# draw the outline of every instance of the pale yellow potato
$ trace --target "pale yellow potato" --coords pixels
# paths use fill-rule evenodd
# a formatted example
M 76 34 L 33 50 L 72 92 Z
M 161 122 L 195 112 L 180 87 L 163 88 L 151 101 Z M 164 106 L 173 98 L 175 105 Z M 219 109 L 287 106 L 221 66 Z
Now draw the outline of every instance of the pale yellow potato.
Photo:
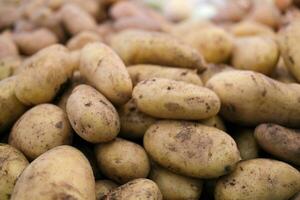
M 188 19 L 181 22 L 177 23 L 170 27 L 170 29 L 166 31 L 173 35 L 183 38 L 186 34 L 196 30 L 204 29 L 209 27 L 214 26 L 212 22 L 206 20 L 198 19 Z
M 115 138 L 119 132 L 120 128 L 120 123 L 118 114 L 116 110 L 113 106 L 104 96 L 91 86 L 82 84 L 76 87 L 75 87 L 72 93 L 67 100 L 66 109 L 68 117 L 73 128 L 78 135 L 85 140 L 92 143 L 107 142 Z
M 144 136 L 144 146 L 151 159 L 157 163 L 175 173 L 196 178 L 216 178 L 225 174 L 229 173 L 234 170 L 236 164 L 240 159 L 240 155 L 237 147 L 233 139 L 226 133 L 216 128 L 210 127 L 197 123 L 182 121 L 173 121 L 163 120 L 165 121 L 160 121 L 152 125 L 146 132 Z
M 237 166 L 236 170 L 228 176 L 225 176 L 218 180 L 215 191 L 215 199 L 218 200 L 282 200 L 287 200 L 295 194 L 300 190 L 300 172 L 296 169 L 286 163 L 274 160 L 266 159 L 250 159 L 252 160 L 241 161 Z
M 28 165 L 29 163 L 24 155 L 19 151 L 13 147 L 9 145 L 1 143 L 0 144 L 0 161 L 1 159 L 0 166 L 0 199 L 3 200 L 9 200 L 14 187 L 15 183 L 20 175 L 23 171 Z
M 13 56 L 18 56 L 19 52 L 18 53 L 18 49 L 14 41 L 10 32 L 5 32 L 1 34 L 0 35 L 0 58 L 3 58 Z
M 130 141 L 119 138 L 118 138 L 108 143 L 98 144 L 95 148 L 95 152 L 98 164 L 99 167 L 102 173 L 112 180 L 118 183 L 123 183 L 123 184 L 138 178 L 146 178 L 150 170 L 150 162 L 144 148 L 137 144 Z
M 206 83 L 210 78 L 219 73 L 225 71 L 229 71 L 234 70 L 234 68 L 228 65 L 222 64 L 209 64 L 206 70 L 201 74 L 200 75 L 201 79 L 205 85 Z
M 153 79 L 148 79 L 137 84 L 134 88 L 132 96 L 136 103 L 139 110 L 151 116 L 159 118 L 176 119 L 189 119 L 193 120 L 209 118 L 217 114 L 220 108 L 220 102 L 218 96 L 213 92 L 207 88 L 187 83 L 180 81 L 176 81 L 168 79 L 158 78 L 151 78 Z
M 73 147 L 64 145 L 65 146 L 60 146 L 50 150 L 40 156 L 32 162 L 30 164 L 23 172 L 17 181 L 12 195 L 11 200 L 37 200 L 44 199 L 42 200 L 65 199 L 88 200 L 95 200 L 95 182 L 92 169 L 88 161 L 82 153 Z
M 95 188 L 96 196 L 96 200 L 102 200 L 105 196 L 106 195 L 114 189 L 118 187 L 118 185 L 112 181 L 110 180 L 97 180 L 96 183 Z
M 198 121 L 202 124 L 207 126 L 214 127 L 226 132 L 226 127 L 224 123 L 224 122 L 220 116 L 216 115 L 214 116 L 200 121 Z
M 272 37 L 276 38 L 275 37 L 276 35 L 272 28 L 268 27 L 268 26 L 254 21 L 246 20 L 232 25 L 229 30 L 230 30 L 231 33 L 238 37 L 250 36 L 261 35 Z
M 66 45 L 69 50 L 79 50 L 83 48 L 86 44 L 96 42 L 101 42 L 102 40 L 100 36 L 96 32 L 90 31 L 82 31 L 72 37 L 67 43 Z
M 109 47 L 102 43 L 99 42 L 86 45 L 81 51 L 80 64 L 79 68 L 82 75 L 85 78 L 98 90 L 105 96 L 114 104 L 124 104 L 130 99 L 132 91 L 132 83 L 129 75 L 124 64 L 117 54 Z
M 297 82 L 295 78 L 296 77 L 293 77 L 291 73 L 286 66 L 282 58 L 280 58 L 278 62 L 277 66 L 271 75 L 271 77 L 281 82 L 286 83 L 295 83 Z
M 18 56 L 12 56 L 14 57 L 10 57 L 0 58 L 0 80 L 1 80 L 10 76 L 14 75 L 18 74 L 17 73 L 20 69 L 21 63 L 23 62 L 21 58 Z

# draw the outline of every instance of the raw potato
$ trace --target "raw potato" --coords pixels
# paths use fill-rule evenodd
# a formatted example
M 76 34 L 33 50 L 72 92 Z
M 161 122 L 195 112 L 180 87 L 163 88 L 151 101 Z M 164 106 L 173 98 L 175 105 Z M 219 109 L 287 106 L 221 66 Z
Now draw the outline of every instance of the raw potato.
M 240 69 L 250 70 L 262 73 L 268 75 L 274 70 L 278 61 L 279 57 L 279 50 L 276 43 L 272 38 L 257 36 L 248 36 L 250 37 L 237 38 L 236 40 L 231 62 L 234 67 Z
M 126 30 L 116 35 L 112 38 L 111 45 L 116 52 L 118 53 L 125 63 L 126 65 L 139 64 L 153 64 L 169 66 L 187 68 L 195 68 L 202 72 L 206 68 L 204 61 L 201 55 L 197 51 L 197 50 L 191 47 L 172 36 L 164 33 L 152 32 L 133 30 Z
M 84 31 L 80 32 L 69 40 L 66 45 L 69 50 L 79 50 L 85 46 L 86 44 L 94 42 L 101 42 L 102 40 L 100 36 L 96 32 L 88 31 Z
M 55 96 L 61 87 L 67 80 L 72 74 L 73 70 L 72 65 L 69 58 L 70 58 L 69 53 L 65 47 L 57 44 L 58 45 L 52 45 L 43 49 L 28 59 L 22 64 L 21 68 L 23 68 L 21 73 L 18 75 L 16 87 L 15 91 L 18 99 L 23 103 L 27 105 L 35 105 L 50 102 Z
M 230 30 L 235 36 L 240 37 L 247 36 L 262 35 L 266 36 L 273 37 L 275 38 L 275 34 L 273 30 L 269 27 L 266 25 L 253 21 L 242 21 L 231 26 L 230 29 Z
M 59 146 L 46 152 L 36 159 L 23 171 L 16 184 L 10 200 L 37 200 L 41 199 L 45 200 L 62 199 L 91 200 L 95 200 L 95 183 L 91 167 L 88 161 L 80 151 L 70 146 Z
M 117 188 L 108 194 L 104 199 L 105 200 L 156 200 L 162 200 L 162 195 L 157 185 L 152 181 L 148 179 L 147 179 L 139 178 L 141 179 L 136 179 L 125 184 Z
M 228 65 L 222 64 L 209 64 L 206 70 L 200 75 L 202 80 L 205 85 L 207 83 L 210 78 L 219 73 L 224 71 L 228 71 L 235 70 L 234 68 Z
M 192 200 L 198 200 L 200 197 L 202 190 L 202 182 L 201 180 L 178 175 L 160 167 L 158 166 L 154 166 L 156 167 L 152 167 L 149 177 L 152 180 L 157 184 L 163 196 L 163 200 L 181 200 L 185 199 Z
M 116 139 L 108 143 L 99 144 L 95 148 L 95 152 L 98 163 L 99 169 L 100 167 L 101 172 L 111 179 L 119 183 L 125 183 L 129 181 L 133 180 L 137 178 L 143 178 L 147 177 L 150 170 L 150 163 L 147 155 L 145 151 L 141 146 L 137 144 L 120 138 L 116 138 Z
M 9 200 L 14 187 L 15 183 L 19 176 L 28 165 L 29 163 L 23 154 L 16 149 L 11 146 L 6 144 L 0 143 L 0 161 L 1 159 L 0 166 L 0 199 L 3 200 Z
M 147 152 L 152 159 L 159 164 L 175 173 L 191 177 L 200 178 L 216 178 L 234 170 L 236 164 L 240 159 L 240 154 L 234 141 L 228 134 L 218 129 L 191 122 L 179 121 L 170 121 L 166 120 L 164 121 L 160 121 L 152 125 L 145 134 L 144 139 L 144 146 Z
M 98 90 L 105 96 L 113 103 L 118 104 L 124 104 L 130 99 L 132 91 L 132 83 L 129 75 L 127 71 L 125 66 L 122 61 L 114 51 L 109 47 L 101 43 L 92 43 L 87 45 L 83 48 L 81 52 L 80 65 L 80 71 L 83 77 L 85 77 Z
M 192 84 L 190 84 L 180 81 L 176 81 L 168 79 L 158 78 L 151 78 L 153 79 L 148 79 L 139 83 L 135 86 L 132 94 L 133 98 L 136 102 L 139 110 L 147 114 L 158 118 L 179 119 L 188 119 L 192 120 L 203 119 L 211 117 L 217 114 L 220 108 L 220 102 L 218 97 L 215 93 L 208 89 L 203 87 Z
M 212 77 L 206 84 L 206 86 L 214 91 L 219 97 L 222 103 L 221 114 L 226 120 L 237 123 L 240 125 L 253 126 L 266 122 L 279 124 L 290 127 L 299 127 L 300 123 L 300 85 L 296 84 L 287 84 L 279 82 L 261 74 L 250 71 L 241 71 L 238 70 L 234 71 L 229 71 L 220 73 Z
M 226 127 L 222 119 L 222 118 L 217 115 L 214 116 L 207 119 L 201 120 L 200 123 L 204 125 L 217 128 L 223 131 L 226 131 Z
M 118 185 L 112 181 L 108 180 L 99 180 L 97 181 L 96 182 L 95 188 L 96 192 L 96 200 L 102 200 L 104 197 L 106 195 L 114 189 L 118 187 Z
M 233 173 L 218 180 L 215 191 L 215 199 L 218 200 L 278 200 L 287 200 L 295 194 L 300 190 L 300 175 L 299 171 L 286 163 L 274 160 L 266 159 L 253 159 L 251 160 L 243 161 L 238 164 L 236 169 Z
M 20 70 L 20 66 L 22 62 L 22 59 L 20 57 L 16 56 L 12 57 L 10 57 L 0 58 L 0 80 L 2 80 L 13 75 L 16 75 Z
M 10 32 L 5 32 L 1 34 L 0 35 L 0 58 L 3 58 L 13 56 L 18 56 L 18 49 L 12 37 Z
M 113 139 L 118 135 L 120 128 L 120 123 L 118 114 L 116 110 L 110 102 L 100 93 L 95 89 L 90 86 L 82 84 L 76 87 L 68 99 L 66 107 L 67 113 L 71 124 L 73 128 L 80 137 L 87 141 L 92 143 L 107 142 Z
M 200 19 L 188 19 L 181 22 L 175 24 L 167 31 L 171 34 L 178 37 L 183 38 L 186 34 L 191 32 L 195 30 L 199 30 L 204 29 L 209 27 L 214 26 L 212 22 Z
M 203 84 L 199 76 L 198 75 L 196 70 L 186 69 L 175 68 L 163 66 L 156 65 L 142 64 L 138 64 L 140 65 L 135 65 L 127 67 L 127 69 L 131 78 L 133 85 L 136 85 L 137 83 L 147 79 L 158 77 L 156 78 L 165 78 L 178 81 L 183 81 L 189 83 L 191 83 L 197 85 L 202 86 Z
M 71 144 L 72 140 L 72 133 L 71 129 L 66 113 L 60 108 L 54 105 L 50 104 L 40 104 L 27 111 L 15 124 L 9 136 L 9 144 L 13 146 L 22 152 L 23 152 L 25 156 L 32 160 L 47 151 L 57 146 Z
M 266 151 L 279 158 L 288 162 L 290 162 L 296 165 L 300 165 L 300 137 L 299 130 L 290 129 L 285 127 L 274 124 L 262 124 L 255 128 L 255 138 L 260 146 Z
M 271 77 L 281 82 L 286 83 L 294 83 L 298 82 L 296 80 L 291 74 L 287 68 L 282 58 L 281 58 L 278 63 L 276 68 L 271 75 Z

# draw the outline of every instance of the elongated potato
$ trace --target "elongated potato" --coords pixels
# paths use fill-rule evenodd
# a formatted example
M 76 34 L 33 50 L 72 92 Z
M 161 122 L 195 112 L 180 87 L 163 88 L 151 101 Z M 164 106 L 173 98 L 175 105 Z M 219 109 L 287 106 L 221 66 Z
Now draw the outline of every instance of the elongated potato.
M 247 36 L 262 35 L 266 36 L 275 37 L 275 34 L 272 28 L 268 27 L 268 26 L 254 21 L 246 20 L 232 25 L 230 28 L 230 32 L 236 36 L 239 37 Z
M 248 71 L 241 71 L 237 70 L 235 71 L 222 72 L 212 77 L 206 84 L 206 86 L 214 91 L 219 97 L 222 103 L 221 112 L 222 116 L 227 120 L 237 123 L 241 125 L 254 126 L 266 122 L 275 123 L 287 126 L 295 127 L 299 127 L 300 123 L 300 85 L 296 84 L 285 84 L 272 79 L 259 73 Z
M 223 131 L 226 131 L 226 127 L 222 119 L 222 118 L 217 115 L 214 116 L 210 118 L 199 121 L 202 124 L 208 126 L 214 127 L 219 129 Z
M 32 162 L 23 172 L 19 178 L 12 194 L 11 200 L 36 200 L 41 199 L 45 200 L 62 199 L 91 200 L 95 200 L 95 183 L 92 170 L 88 161 L 80 151 L 70 146 L 59 146 L 43 154 Z
M 0 199 L 3 200 L 9 200 L 15 184 L 19 176 L 28 165 L 29 163 L 24 155 L 12 146 L 6 144 L 0 143 L 0 161 L 1 159 L 0 166 Z
M 95 188 L 96 192 L 96 200 L 102 200 L 104 197 L 106 195 L 114 189 L 118 187 L 118 185 L 112 181 L 108 180 L 99 180 L 97 181 L 96 182 Z
M 163 66 L 156 65 L 142 64 L 138 64 L 140 65 L 135 65 L 127 67 L 129 74 L 134 85 L 144 80 L 157 77 L 158 78 L 165 78 L 174 80 L 179 81 L 183 81 L 189 83 L 190 83 L 201 86 L 203 85 L 201 80 L 196 71 L 197 70 L 186 69 L 174 68 Z
M 95 89 L 90 86 L 82 84 L 76 87 L 68 99 L 66 107 L 67 113 L 71 124 L 73 128 L 80 137 L 89 142 L 93 143 L 106 142 L 111 140 L 115 138 L 119 132 L 120 128 L 120 123 L 118 114 L 116 110 L 110 102 L 100 93 Z
M 201 55 L 193 48 L 182 42 L 176 38 L 164 33 L 152 32 L 133 30 L 127 30 L 118 34 L 112 38 L 111 45 L 113 48 L 120 56 L 122 58 L 126 65 L 139 64 L 154 64 L 170 66 L 176 67 L 191 68 L 195 68 L 202 72 L 206 68 L 204 61 Z
M 218 200 L 278 200 L 285 200 L 290 198 L 300 190 L 300 172 L 296 169 L 286 163 L 274 160 L 264 159 L 253 159 L 251 160 L 243 161 L 238 164 L 236 169 L 233 173 L 218 180 L 215 191 L 215 199 Z
M 160 118 L 177 119 L 203 119 L 211 117 L 217 114 L 220 108 L 220 102 L 218 97 L 215 93 L 208 89 L 200 86 L 183 82 L 160 78 L 151 78 L 153 79 L 148 79 L 137 84 L 134 88 L 132 95 L 137 104 L 138 109 L 147 114 L 156 117 Z
M 80 71 L 83 77 L 84 77 L 98 90 L 112 102 L 116 104 L 123 104 L 129 100 L 131 96 L 132 88 L 132 83 L 129 75 L 127 71 L 125 66 L 122 61 L 114 51 L 107 46 L 101 43 L 92 43 L 87 45 L 83 48 L 81 52 L 80 65 Z
M 170 121 L 166 120 L 164 121 L 160 121 L 152 125 L 145 134 L 144 139 L 144 147 L 151 158 L 160 165 L 176 173 L 197 178 L 215 178 L 228 173 L 234 169 L 236 164 L 240 159 L 239 151 L 233 139 L 227 134 L 221 130 L 196 123 L 181 121 Z
M 66 45 L 69 50 L 79 50 L 85 46 L 86 44 L 96 42 L 102 41 L 101 37 L 96 32 L 90 31 L 82 31 L 74 36 L 68 41 Z
M 274 124 L 262 124 L 255 128 L 255 138 L 260 146 L 266 151 L 279 158 L 297 165 L 300 165 L 300 135 L 298 130 L 291 129 L 287 128 Z

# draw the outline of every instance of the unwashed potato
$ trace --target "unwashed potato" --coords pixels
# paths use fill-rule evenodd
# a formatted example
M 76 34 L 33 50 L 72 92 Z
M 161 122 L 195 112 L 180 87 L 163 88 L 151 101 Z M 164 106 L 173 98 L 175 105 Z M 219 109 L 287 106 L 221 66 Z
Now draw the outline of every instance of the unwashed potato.
M 201 74 L 200 75 L 201 79 L 205 85 L 206 83 L 210 78 L 219 73 L 225 71 L 229 71 L 234 70 L 234 68 L 228 65 L 222 64 L 209 64 L 206 70 Z
M 200 198 L 202 190 L 202 181 L 198 179 L 191 178 L 179 175 L 162 168 L 163 167 L 156 166 L 151 168 L 151 172 L 149 176 L 149 179 L 153 180 L 158 186 L 163 196 L 163 200 L 181 200 L 185 199 L 192 200 L 197 200 Z
M 104 200 L 146 200 L 144 199 L 151 200 L 162 200 L 162 195 L 157 185 L 152 181 L 148 179 L 140 178 L 141 179 L 136 179 L 125 184 L 115 189 L 109 193 L 104 197 Z
M 179 81 L 183 81 L 189 83 L 190 83 L 201 86 L 203 85 L 201 80 L 199 76 L 198 75 L 196 70 L 188 69 L 175 68 L 163 66 L 146 64 L 140 64 L 138 65 L 134 65 L 127 67 L 130 76 L 133 83 L 133 85 L 135 85 L 139 82 L 144 80 L 157 77 L 158 78 L 165 78 L 174 80 Z
M 1 159 L 0 166 L 0 199 L 3 200 L 9 200 L 15 184 L 19 176 L 28 165 L 29 163 L 23 154 L 13 147 L 9 145 L 1 143 L 0 144 L 0 161 Z
M 290 162 L 296 165 L 300 165 L 300 137 L 299 130 L 290 129 L 285 127 L 274 124 L 268 123 L 270 124 L 262 124 L 255 128 L 255 138 L 260 146 L 266 151 L 279 158 L 288 162 Z
M 217 114 L 220 108 L 220 103 L 219 99 L 215 93 L 208 89 L 203 87 L 192 84 L 187 83 L 180 81 L 176 81 L 168 79 L 160 78 L 151 78 L 153 79 L 148 79 L 137 84 L 134 88 L 132 95 L 134 100 L 137 104 L 138 109 L 143 112 L 147 114 L 158 118 L 179 119 L 193 119 L 193 120 L 209 118 Z
M 186 34 L 191 32 L 195 30 L 198 30 L 205 29 L 205 28 L 213 26 L 213 23 L 209 21 L 200 19 L 188 19 L 177 23 L 170 27 L 170 30 L 166 30 L 171 34 L 180 37 L 184 37 Z
M 119 132 L 120 128 L 120 123 L 118 114 L 116 110 L 110 102 L 100 93 L 95 89 L 90 86 L 82 84 L 76 87 L 75 88 L 70 96 L 67 101 L 66 109 L 68 117 L 73 128 L 80 137 L 89 142 L 93 143 L 106 142 L 111 140 L 115 138 Z
M 86 78 L 90 83 L 113 103 L 118 104 L 124 104 L 130 99 L 132 91 L 132 83 L 129 75 L 123 62 L 113 50 L 109 47 L 99 42 L 89 44 L 84 47 L 81 52 L 80 62 L 80 66 L 79 68 L 82 76 Z
M 14 57 L 10 57 L 0 58 L 0 80 L 4 80 L 3 79 L 13 75 L 16 75 L 18 72 L 20 68 L 21 62 L 22 64 L 22 59 L 18 56 L 12 56 Z
M 230 27 L 230 32 L 233 34 L 238 37 L 249 36 L 262 35 L 271 37 L 275 37 L 275 33 L 274 33 L 273 29 L 266 25 L 253 21 L 249 20 L 245 20 L 238 23 L 234 24 Z
M 33 161 L 23 172 L 17 181 L 12 195 L 11 200 L 36 200 L 41 199 L 45 200 L 62 199 L 91 200 L 95 200 L 95 183 L 91 167 L 88 161 L 80 151 L 70 146 L 59 146 L 46 152 Z
M 226 127 L 222 119 L 222 118 L 217 115 L 214 116 L 200 121 L 198 121 L 202 124 L 208 126 L 217 128 L 223 131 L 226 131 Z
M 144 138 L 144 146 L 151 159 L 152 159 L 159 164 L 164 167 L 175 173 L 191 177 L 200 178 L 216 178 L 234 170 L 236 164 L 240 159 L 240 155 L 234 140 L 227 134 L 219 129 L 202 125 L 199 123 L 180 121 L 170 121 L 166 120 L 164 121 L 160 121 L 152 125 L 146 132 Z
M 105 196 L 106 195 L 114 189 L 118 187 L 118 185 L 112 181 L 110 180 L 99 180 L 97 181 L 96 182 L 95 188 L 96 192 L 96 200 L 102 200 Z
M 122 58 L 126 65 L 139 64 L 153 64 L 187 68 L 195 68 L 202 72 L 206 68 L 204 61 L 201 55 L 197 51 L 197 50 L 180 41 L 180 40 L 168 34 L 164 33 L 153 32 L 137 30 L 125 30 L 114 36 L 111 41 L 111 46 L 119 55 Z
M 0 35 L 0 58 L 3 58 L 11 56 L 18 56 L 18 49 L 14 41 L 10 32 L 5 32 L 1 34 Z
M 100 36 L 96 32 L 90 31 L 82 31 L 80 32 L 74 36 L 68 41 L 66 45 L 69 50 L 79 50 L 83 48 L 86 44 L 96 42 L 101 42 L 102 40 Z
M 9 136 L 9 144 L 13 146 L 19 150 L 24 153 L 25 156 L 32 160 L 47 151 L 57 146 L 71 144 L 72 140 L 72 133 L 71 129 L 66 113 L 60 108 L 54 105 L 50 104 L 40 104 L 27 111 L 15 124 Z
M 135 143 L 119 138 L 107 143 L 100 144 L 95 147 L 95 152 L 98 163 L 99 169 L 100 167 L 101 172 L 111 179 L 119 183 L 125 183 L 132 180 L 139 178 L 143 178 L 147 177 L 150 170 L 150 163 L 147 155 L 144 149 L 139 145 Z
M 225 176 L 218 180 L 215 191 L 215 199 L 218 200 L 278 200 L 285 200 L 290 198 L 300 190 L 300 172 L 296 169 L 286 163 L 274 160 L 264 159 L 253 159 L 251 160 L 243 161 L 238 164 L 236 170 L 228 176 Z
M 252 126 L 267 122 L 279 124 L 292 127 L 299 127 L 300 123 L 300 85 L 296 84 L 288 84 L 282 83 L 256 72 L 235 70 L 236 71 L 229 71 L 220 73 L 212 77 L 206 84 L 206 86 L 214 91 L 219 97 L 222 103 L 221 114 L 226 120 L 237 123 L 241 125 Z

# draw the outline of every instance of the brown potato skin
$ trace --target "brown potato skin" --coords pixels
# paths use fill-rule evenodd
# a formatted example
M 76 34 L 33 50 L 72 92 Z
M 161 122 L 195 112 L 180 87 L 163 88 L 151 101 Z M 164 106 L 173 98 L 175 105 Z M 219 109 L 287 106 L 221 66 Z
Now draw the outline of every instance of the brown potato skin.
M 290 162 L 296 165 L 300 165 L 300 135 L 298 129 L 291 129 L 278 125 L 269 123 L 267 124 L 262 124 L 256 127 L 254 136 L 259 145 L 266 151 L 279 158 L 285 161 Z
M 110 180 L 97 180 L 96 183 L 95 187 L 96 193 L 96 200 L 102 200 L 105 196 L 106 195 L 114 189 L 118 187 L 118 185 L 117 184 Z

